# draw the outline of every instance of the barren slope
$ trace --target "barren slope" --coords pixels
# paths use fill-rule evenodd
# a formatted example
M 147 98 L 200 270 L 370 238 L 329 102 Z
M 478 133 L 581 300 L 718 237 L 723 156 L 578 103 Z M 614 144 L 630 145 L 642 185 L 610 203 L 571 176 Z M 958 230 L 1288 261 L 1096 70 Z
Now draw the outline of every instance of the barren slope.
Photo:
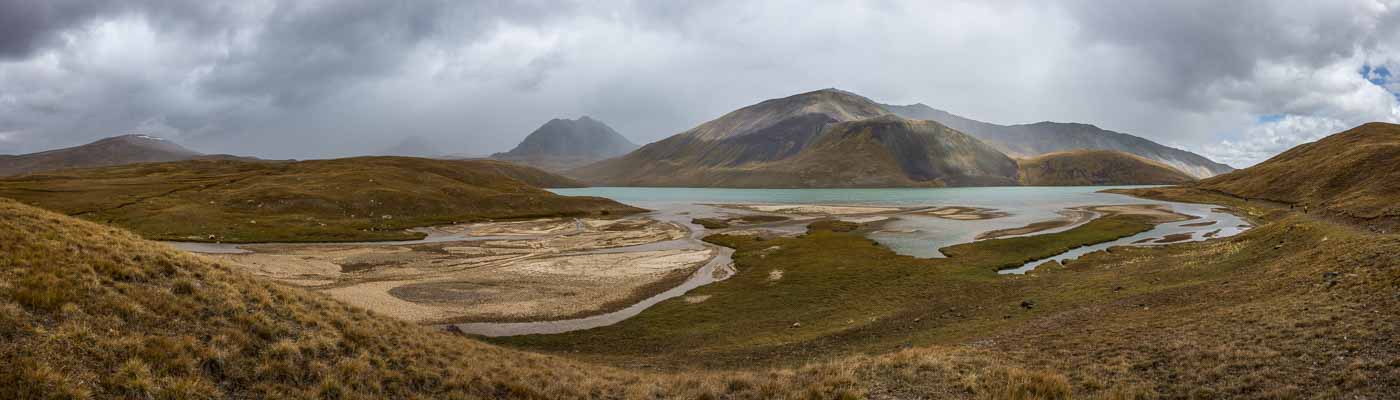
M 1180 184 L 1195 181 L 1193 177 L 1162 163 L 1127 153 L 1109 150 L 1077 150 L 1066 152 L 1051 153 L 1031 158 L 1018 160 L 1020 171 L 1019 180 L 1021 184 L 1036 186 L 1130 185 Z
M 1359 222 L 1364 222 L 1393 230 L 1400 225 L 1400 125 L 1376 122 L 1365 124 L 1311 143 L 1300 145 L 1252 167 L 1202 181 L 1200 187 L 1247 198 L 1277 201 Z

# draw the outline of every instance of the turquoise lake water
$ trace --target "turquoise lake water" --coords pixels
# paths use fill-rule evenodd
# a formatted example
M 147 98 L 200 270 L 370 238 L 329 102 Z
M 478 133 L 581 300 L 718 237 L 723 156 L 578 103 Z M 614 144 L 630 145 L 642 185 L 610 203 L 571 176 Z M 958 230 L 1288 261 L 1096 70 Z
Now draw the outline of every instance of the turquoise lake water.
M 987 220 L 964 221 L 917 215 L 898 215 L 869 236 L 901 254 L 927 258 L 944 257 L 938 249 L 949 245 L 970 242 L 981 232 L 1020 227 L 1031 223 L 1060 218 L 1057 212 L 1067 208 L 1092 205 L 1163 204 L 1180 213 L 1200 217 L 1196 220 L 1158 225 L 1154 230 L 1122 240 L 1083 248 L 1055 257 L 1060 260 L 1073 258 L 1088 251 L 1179 233 L 1192 233 L 1192 240 L 1203 240 L 1206 233 L 1220 229 L 1213 237 L 1224 237 L 1236 234 L 1246 229 L 1244 221 L 1233 215 L 1216 210 L 1214 206 L 1142 199 L 1118 194 L 1100 193 L 1103 189 L 1142 187 L 1138 186 L 1082 186 L 1074 187 L 893 188 L 889 189 L 762 189 L 610 187 L 551 189 L 561 195 L 606 197 L 627 204 L 654 210 L 672 220 L 676 214 L 699 217 L 726 214 L 732 211 L 705 204 L 826 204 L 907 207 L 964 206 L 996 209 L 1012 214 L 1007 217 Z M 1213 220 L 1213 225 L 1194 227 L 1181 226 Z M 1062 231 L 1074 227 L 1070 226 L 1040 233 Z

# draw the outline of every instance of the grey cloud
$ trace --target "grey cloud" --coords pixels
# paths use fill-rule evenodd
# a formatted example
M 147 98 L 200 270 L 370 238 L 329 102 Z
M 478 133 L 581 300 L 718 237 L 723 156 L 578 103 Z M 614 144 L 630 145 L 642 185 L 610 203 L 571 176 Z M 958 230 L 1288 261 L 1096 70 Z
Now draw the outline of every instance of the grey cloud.
M 503 151 L 549 118 L 590 115 L 605 121 L 636 142 L 656 140 L 755 101 L 825 87 L 839 87 L 888 102 L 922 102 L 989 122 L 1014 123 L 1048 120 L 1088 122 L 1198 151 L 1226 146 L 1218 155 L 1243 163 L 1340 124 L 1397 117 L 1397 100 L 1349 69 L 1368 63 L 1400 71 L 1400 4 L 1365 1 L 1313 2 L 1246 2 L 943 1 L 818 2 L 798 1 L 410 1 L 0 1 L 0 154 L 74 144 L 137 129 L 158 132 L 205 151 L 245 153 L 274 157 L 328 157 L 375 151 L 410 135 L 422 136 L 452 154 Z M 1259 126 L 1260 114 L 1290 114 L 1289 126 Z
M 43 1 L 21 0 L 0 0 L 0 59 L 8 59 L 28 57 L 38 50 L 55 42 L 57 33 L 96 17 L 111 7 L 107 2 L 99 1 L 65 0 Z

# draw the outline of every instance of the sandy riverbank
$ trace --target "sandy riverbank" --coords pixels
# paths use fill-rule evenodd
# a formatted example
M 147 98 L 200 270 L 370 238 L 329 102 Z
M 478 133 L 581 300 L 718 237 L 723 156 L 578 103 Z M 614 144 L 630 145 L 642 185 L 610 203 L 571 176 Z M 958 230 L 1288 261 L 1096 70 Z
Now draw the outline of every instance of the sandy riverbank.
M 707 204 L 716 207 L 736 209 L 759 212 L 797 215 L 817 217 L 857 215 L 867 214 L 890 213 L 902 211 L 903 209 L 895 207 L 862 206 L 840 205 L 794 204 Z
M 563 319 L 612 311 L 675 285 L 717 253 L 688 240 L 688 231 L 677 224 L 642 218 L 624 219 L 552 219 L 461 225 L 432 228 L 447 233 L 460 233 L 480 239 L 406 245 L 365 244 L 253 245 L 242 247 L 252 253 L 207 255 L 259 275 L 324 293 L 338 300 L 408 321 L 426 323 L 477 321 L 521 321 Z
M 975 220 L 985 220 L 1005 217 L 1011 214 L 1006 212 L 994 209 L 962 206 L 948 206 L 923 211 L 919 214 L 952 220 L 962 220 L 966 221 Z
M 976 237 L 977 240 L 992 239 L 1001 237 L 1027 235 L 1044 231 L 1071 226 L 1086 222 L 1093 218 L 1095 213 L 1086 210 L 1078 209 L 1067 209 L 1056 212 L 1062 216 L 1057 219 L 1036 222 L 1017 228 L 994 230 L 981 233 Z

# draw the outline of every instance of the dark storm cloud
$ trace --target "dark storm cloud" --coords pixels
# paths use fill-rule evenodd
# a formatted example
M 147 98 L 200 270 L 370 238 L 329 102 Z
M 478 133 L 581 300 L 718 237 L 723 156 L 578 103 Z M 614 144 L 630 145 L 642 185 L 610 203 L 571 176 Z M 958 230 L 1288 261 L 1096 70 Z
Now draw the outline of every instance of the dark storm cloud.
M 41 48 L 52 43 L 58 33 L 95 17 L 110 7 L 107 3 L 95 1 L 39 1 L 7 0 L 0 3 L 0 58 L 24 58 Z
M 170 137 L 204 151 L 245 153 L 273 157 L 319 157 L 357 154 L 389 147 L 405 136 L 422 136 L 450 153 L 484 154 L 506 149 L 547 119 L 588 115 L 601 119 L 639 143 L 660 139 L 746 104 L 818 88 L 841 87 L 887 102 L 922 102 L 991 122 L 1079 121 L 1130 132 L 1237 163 L 1247 163 L 1327 131 L 1366 120 L 1395 120 L 1400 113 L 1395 96 L 1360 71 L 1363 66 L 1400 70 L 1400 4 L 1365 0 L 1330 2 L 1126 2 L 822 1 L 410 1 L 78 1 L 0 0 L 0 154 L 76 144 L 134 130 Z

